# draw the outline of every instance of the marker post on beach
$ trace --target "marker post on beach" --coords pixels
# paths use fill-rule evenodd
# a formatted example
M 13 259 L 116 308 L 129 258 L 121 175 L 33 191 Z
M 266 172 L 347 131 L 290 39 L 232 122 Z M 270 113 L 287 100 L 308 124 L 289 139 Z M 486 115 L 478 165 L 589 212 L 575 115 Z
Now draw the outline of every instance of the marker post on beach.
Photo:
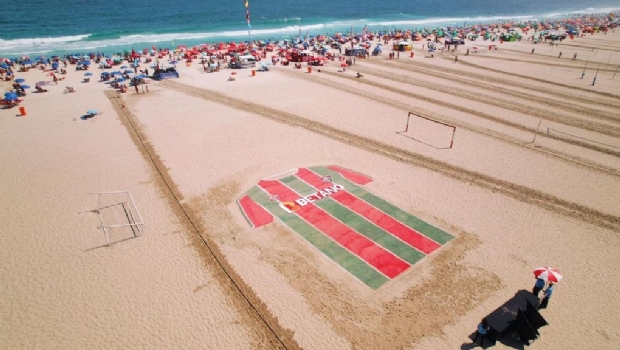
M 583 73 L 582 71 L 581 79 L 583 79 L 585 75 L 585 73 L 587 66 L 589 58 L 587 58 L 584 68 Z
M 599 65 L 596 72 L 592 85 L 593 86 L 595 85 L 598 73 L 600 68 L 600 63 Z
M 617 67 L 612 78 L 613 79 L 614 79 L 618 70 L 619 67 L 620 69 L 620 64 L 618 65 L 617 66 Z

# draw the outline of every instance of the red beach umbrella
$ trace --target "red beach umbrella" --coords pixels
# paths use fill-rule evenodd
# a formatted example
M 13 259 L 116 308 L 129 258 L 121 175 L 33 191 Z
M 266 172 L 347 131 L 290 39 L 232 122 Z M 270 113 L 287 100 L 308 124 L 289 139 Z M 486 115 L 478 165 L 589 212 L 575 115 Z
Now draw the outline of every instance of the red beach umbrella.
M 342 62 L 341 67 L 348 67 L 348 64 L 347 63 L 343 63 Z
M 542 279 L 546 281 L 558 282 L 563 278 L 559 271 L 557 269 L 549 267 L 539 267 L 533 271 L 536 278 L 538 278 Z

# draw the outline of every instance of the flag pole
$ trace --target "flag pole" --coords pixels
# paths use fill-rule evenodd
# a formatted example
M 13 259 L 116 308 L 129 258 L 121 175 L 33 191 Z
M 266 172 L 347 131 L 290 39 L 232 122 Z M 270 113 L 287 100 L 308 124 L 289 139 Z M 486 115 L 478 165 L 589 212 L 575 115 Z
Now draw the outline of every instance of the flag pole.
M 246 9 L 246 19 L 248 27 L 249 46 L 253 45 L 252 44 L 251 29 L 251 24 L 249 8 L 249 0 L 244 0 L 244 5 Z

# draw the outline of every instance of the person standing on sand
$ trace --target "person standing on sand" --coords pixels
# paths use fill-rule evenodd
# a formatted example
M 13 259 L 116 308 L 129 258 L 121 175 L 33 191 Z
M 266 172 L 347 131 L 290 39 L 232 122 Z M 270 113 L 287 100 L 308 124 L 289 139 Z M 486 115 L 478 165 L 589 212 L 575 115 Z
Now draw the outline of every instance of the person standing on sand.
M 560 52 L 558 58 L 559 60 L 561 58 L 562 54 L 562 52 Z
M 544 282 L 546 281 L 540 278 L 537 278 L 535 284 L 535 285 L 532 290 L 532 294 L 538 296 L 540 291 L 544 289 L 546 283 Z
M 577 53 L 575 53 L 572 59 L 572 60 L 576 60 L 577 56 Z
M 455 58 L 454 63 L 457 63 L 458 61 L 458 55 L 455 55 Z
M 139 91 L 138 86 L 137 84 L 134 84 L 135 90 L 137 95 L 138 93 L 139 95 Z
M 542 309 L 546 309 L 548 305 L 550 297 L 551 297 L 554 289 L 554 283 L 550 281 L 549 284 L 549 286 L 547 288 L 544 292 L 544 296 L 538 308 L 539 310 Z
M 478 344 L 478 345 L 483 346 L 484 340 L 488 331 L 490 327 L 486 318 L 483 318 L 478 326 L 475 337 L 474 336 L 473 344 Z M 480 339 L 480 342 L 478 343 L 478 339 Z

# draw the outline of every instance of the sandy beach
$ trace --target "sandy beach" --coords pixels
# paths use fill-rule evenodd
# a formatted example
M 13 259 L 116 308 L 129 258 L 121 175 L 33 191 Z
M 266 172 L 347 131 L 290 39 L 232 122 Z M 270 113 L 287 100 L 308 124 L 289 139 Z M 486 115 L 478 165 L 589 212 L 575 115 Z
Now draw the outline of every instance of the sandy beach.
M 250 69 L 236 70 L 235 81 L 228 81 L 232 69 L 207 74 L 199 63 L 176 65 L 181 78 L 150 83 L 147 91 L 120 93 L 95 78 L 83 83 L 83 72 L 69 65 L 66 80 L 46 86 L 48 93 L 28 93 L 23 103 L 28 115 L 20 116 L 17 108 L 0 110 L 0 151 L 5 165 L 0 173 L 1 217 L 5 242 L 0 248 L 0 309 L 0 349 L 366 349 L 472 349 L 470 338 L 480 320 L 522 290 L 531 290 L 535 280 L 531 270 L 539 266 L 554 266 L 563 273 L 547 309 L 540 312 L 550 325 L 540 329 L 540 336 L 529 349 L 616 349 L 620 341 L 617 257 L 620 252 L 620 76 L 615 76 L 620 57 L 620 31 L 590 35 L 558 43 L 506 42 L 491 51 L 482 40 L 431 55 L 416 41 L 412 52 L 390 60 L 387 53 L 360 60 L 343 72 L 337 60 L 309 70 L 277 65 L 254 75 Z M 370 288 L 278 220 L 252 229 L 236 201 L 263 179 L 300 168 L 337 165 L 373 178 L 364 188 L 455 238 L 376 289 Z M 127 218 L 115 203 L 127 200 L 114 195 L 105 199 L 113 207 L 98 211 L 96 192 L 130 191 L 144 220 L 144 235 L 136 237 L 130 227 L 112 229 L 108 247 L 98 213 L 111 223 L 125 223 Z M 32 84 L 52 78 L 35 69 L 17 75 Z M 502 339 L 494 349 L 524 348 L 514 340 Z M 93 108 L 100 113 L 92 118 L 80 118 Z M 66 86 L 75 87 L 76 93 L 63 93 Z

